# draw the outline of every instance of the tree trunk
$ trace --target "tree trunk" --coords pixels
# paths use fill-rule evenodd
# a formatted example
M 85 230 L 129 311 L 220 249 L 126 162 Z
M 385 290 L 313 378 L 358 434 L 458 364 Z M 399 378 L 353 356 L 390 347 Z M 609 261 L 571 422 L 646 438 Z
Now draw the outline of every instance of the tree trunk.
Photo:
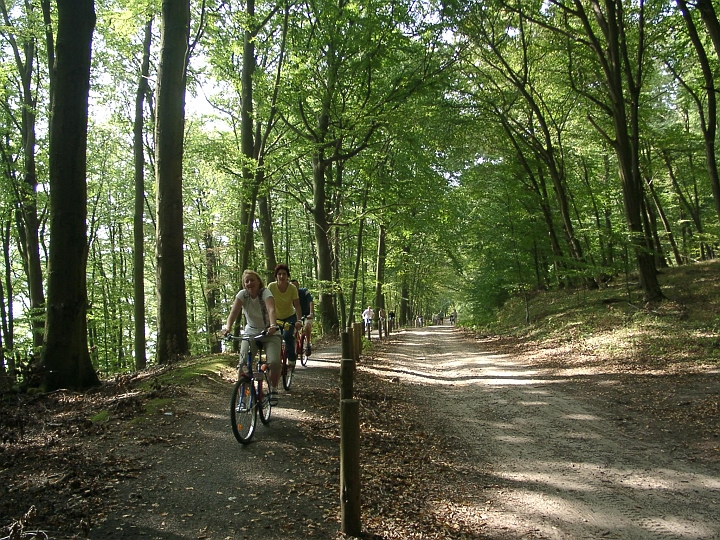
M 182 181 L 182 173 L 186 74 L 189 32 L 189 0 L 162 0 L 162 21 L 161 56 L 158 70 L 156 138 L 157 228 L 156 240 L 158 307 L 158 318 L 157 357 L 159 363 L 164 364 L 189 353 L 187 326 L 187 307 L 185 281 Z
M 87 211 L 86 162 L 88 105 L 92 35 L 96 22 L 93 0 L 58 0 L 57 57 L 55 67 L 56 84 L 50 129 L 50 231 L 47 320 L 42 362 L 44 370 L 44 389 L 73 388 L 83 389 L 100 383 L 90 359 L 87 343 L 87 298 L 86 275 L 87 247 L 86 215 Z
M 318 252 L 318 267 L 320 310 L 322 328 L 325 335 L 337 335 L 339 322 L 337 316 L 334 301 L 333 271 L 329 227 L 326 210 L 326 169 L 327 165 L 321 153 L 313 158 L 313 170 L 314 190 L 313 212 L 315 227 L 315 234 Z
M 385 269 L 386 251 L 386 230 L 383 224 L 379 225 L 378 240 L 378 246 L 376 268 L 375 293 L 374 302 L 376 309 L 385 309 L 385 304 L 383 290 Z
M 145 180 L 144 170 L 145 162 L 143 138 L 144 128 L 144 108 L 145 98 L 148 92 L 148 84 L 152 22 L 152 19 L 146 24 L 143 45 L 143 56 L 140 76 L 136 93 L 133 135 L 134 165 L 135 169 L 134 178 L 133 269 L 134 304 L 134 350 L 135 370 L 143 370 L 147 365 L 145 325 L 146 321 L 145 313 L 144 266 L 145 257 L 144 244 L 145 239 L 144 228 Z
M 268 278 L 273 275 L 277 260 L 273 238 L 272 229 L 272 222 L 270 214 L 271 211 L 268 196 L 265 195 L 258 198 L 258 209 L 260 228 L 263 240 L 264 252 L 265 268 Z
M 7 41 L 13 50 L 18 77 L 21 87 L 20 135 L 22 140 L 23 166 L 24 174 L 22 185 L 17 186 L 17 205 L 20 210 L 23 228 L 19 235 L 23 244 L 24 266 L 27 278 L 30 307 L 30 321 L 34 347 L 39 349 L 43 344 L 44 321 L 44 295 L 39 236 L 40 224 L 37 208 L 36 137 L 36 112 L 37 98 L 33 90 L 34 83 L 36 47 L 35 37 L 29 36 L 22 37 L 9 32 Z M 0 0 L 0 11 L 6 26 L 12 30 L 13 25 L 4 0 Z M 19 44 L 15 38 L 19 38 L 23 41 Z
M 716 85 L 714 79 L 713 69 L 710 64 L 709 59 L 685 0 L 676 0 L 684 19 L 689 35 L 695 49 L 704 78 L 706 91 L 702 99 L 695 98 L 700 120 L 700 125 L 704 140 L 706 160 L 706 166 L 712 190 L 717 215 L 720 222 L 720 181 L 716 153 L 717 111 Z M 706 102 L 707 112 L 706 115 L 702 104 Z M 713 26 L 709 24 L 708 31 Z M 710 13 L 705 10 L 706 16 Z
M 625 215 L 630 236 L 630 242 L 636 259 L 640 285 L 643 290 L 644 300 L 649 302 L 662 300 L 664 296 L 659 285 L 653 253 L 647 249 L 645 232 L 642 225 L 641 209 L 643 198 L 643 185 L 639 165 L 639 112 L 643 62 L 645 42 L 636 43 L 635 67 L 626 64 L 633 55 L 625 35 L 625 23 L 620 0 L 604 2 L 605 14 L 596 2 L 592 13 L 605 40 L 599 38 L 591 24 L 585 7 L 579 7 L 575 13 L 580 16 L 590 44 L 604 73 L 607 88 L 608 108 L 614 127 L 614 138 L 608 138 L 616 153 L 621 179 Z M 639 25 L 641 33 L 645 23 L 642 3 L 639 19 L 632 24 Z
M 16 367 L 14 349 L 14 326 L 13 305 L 12 300 L 0 306 L 0 313 L 2 318 L 3 350 L 3 354 L 8 353 L 5 359 L 7 363 L 8 371 L 13 379 L 16 375 Z M 8 299 L 13 299 L 13 282 L 10 252 L 11 224 L 10 218 L 3 224 L 2 235 L 2 241 L 4 268 L 3 280 L 5 285 L 4 289 Z
M 222 321 L 218 309 L 220 294 L 217 281 L 217 270 L 218 270 L 215 239 L 211 230 L 204 233 L 205 245 L 206 285 L 207 326 L 209 333 L 209 337 L 210 353 L 221 353 L 221 344 L 217 337 L 222 328 Z

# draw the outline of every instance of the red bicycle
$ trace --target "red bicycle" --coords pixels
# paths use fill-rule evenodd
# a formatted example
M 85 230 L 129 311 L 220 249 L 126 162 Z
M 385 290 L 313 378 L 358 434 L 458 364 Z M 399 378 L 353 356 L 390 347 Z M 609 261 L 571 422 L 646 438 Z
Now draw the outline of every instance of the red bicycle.
M 301 320 L 302 320 L 302 327 L 300 331 L 296 335 L 296 356 L 300 361 L 302 366 L 305 367 L 308 361 L 308 357 L 306 347 L 306 345 L 309 346 L 308 337 L 306 334 L 305 326 L 306 324 L 306 318 L 304 315 Z
M 287 391 L 289 391 L 292 384 L 295 366 L 294 365 L 290 366 L 288 362 L 286 346 L 284 338 L 281 342 L 281 358 L 282 366 L 281 371 L 283 388 Z M 285 331 L 289 330 L 291 326 L 290 324 L 286 322 L 278 321 L 278 324 L 282 326 Z

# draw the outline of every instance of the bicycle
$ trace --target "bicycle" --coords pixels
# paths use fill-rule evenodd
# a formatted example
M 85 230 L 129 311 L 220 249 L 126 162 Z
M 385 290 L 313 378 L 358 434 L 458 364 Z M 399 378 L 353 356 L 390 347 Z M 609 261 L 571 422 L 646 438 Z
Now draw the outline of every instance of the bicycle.
M 306 339 L 309 339 L 306 333 L 305 327 L 306 323 L 306 316 L 302 316 L 302 327 L 300 331 L 296 334 L 296 355 L 300 360 L 301 364 L 303 367 L 307 366 L 308 359 L 308 355 L 306 353 Z
M 262 345 L 257 340 L 267 335 L 267 331 L 263 331 L 260 335 L 252 337 L 235 336 L 228 333 L 225 337 L 226 341 L 247 341 L 249 345 L 251 339 L 256 341 L 257 351 L 254 359 L 252 347 L 248 346 L 248 352 L 244 362 L 240 366 L 241 374 L 233 389 L 230 406 L 230 416 L 233 433 L 238 442 L 245 444 L 249 443 L 253 436 L 256 429 L 258 414 L 263 425 L 269 425 L 273 405 L 268 372 L 268 366 Z
M 281 360 L 282 364 L 281 371 L 281 375 L 283 387 L 286 391 L 290 390 L 292 384 L 295 366 L 290 366 L 288 362 L 286 345 L 284 338 L 281 342 Z M 282 327 L 285 332 L 290 329 L 292 325 L 289 323 L 281 321 L 277 321 L 278 325 Z
M 371 340 L 372 326 L 372 320 L 370 319 L 364 319 L 364 329 L 368 340 Z

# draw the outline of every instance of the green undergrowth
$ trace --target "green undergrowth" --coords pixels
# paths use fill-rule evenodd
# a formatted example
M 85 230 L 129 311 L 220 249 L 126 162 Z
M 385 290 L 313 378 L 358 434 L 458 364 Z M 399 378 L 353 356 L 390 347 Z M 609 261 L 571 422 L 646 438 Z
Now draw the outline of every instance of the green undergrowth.
M 177 364 L 173 364 L 170 369 L 164 371 L 155 376 L 154 378 L 143 383 L 145 387 L 168 386 L 185 386 L 191 384 L 201 378 L 221 378 L 223 372 L 229 367 L 234 366 L 237 362 L 235 357 L 228 355 L 207 355 L 193 358 Z
M 540 346 L 566 346 L 587 355 L 629 363 L 635 360 L 665 368 L 674 363 L 687 363 L 720 366 L 720 263 L 713 261 L 662 270 L 659 277 L 662 290 L 667 299 L 659 303 L 647 304 L 642 301 L 642 292 L 637 285 L 618 278 L 597 290 L 569 290 L 539 291 L 509 300 L 499 312 L 495 323 L 481 330 L 488 333 L 513 336 Z

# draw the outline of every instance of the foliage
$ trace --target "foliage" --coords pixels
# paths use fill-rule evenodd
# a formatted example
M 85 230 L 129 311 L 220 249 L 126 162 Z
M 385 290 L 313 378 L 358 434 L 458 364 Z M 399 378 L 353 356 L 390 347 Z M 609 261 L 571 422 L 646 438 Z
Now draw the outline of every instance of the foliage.
M 183 194 L 188 335 L 191 353 L 204 353 L 217 346 L 214 334 L 237 290 L 244 246 L 241 207 L 256 196 L 268 205 L 254 210 L 248 266 L 262 272 L 274 262 L 286 261 L 319 303 L 322 291 L 332 310 L 352 321 L 380 288 L 388 308 L 398 312 L 404 301 L 411 316 L 456 310 L 467 324 L 488 325 L 518 297 L 519 317 L 526 319 L 526 301 L 562 288 L 579 291 L 635 271 L 619 159 L 613 147 L 613 120 L 608 116 L 607 83 L 596 57 L 584 46 L 587 31 L 565 11 L 569 2 L 379 2 L 360 4 L 324 0 L 303 4 L 255 3 L 253 15 L 242 5 L 212 2 L 193 4 L 184 147 Z M 649 24 L 639 33 L 639 4 L 624 1 L 625 40 L 632 48 L 644 45 L 644 56 L 628 59 L 629 70 L 643 66 L 638 115 L 639 173 L 644 181 L 643 224 L 659 269 L 715 258 L 720 227 L 702 132 L 707 103 L 706 82 L 677 3 L 662 2 L 644 9 Z M 88 164 L 88 327 L 92 364 L 103 376 L 133 370 L 133 160 L 130 142 L 145 24 L 159 17 L 159 3 L 117 0 L 99 4 L 93 55 Z M 24 161 L 21 139 L 22 88 L 11 39 L 26 38 L 44 59 L 47 45 L 38 5 L 11 3 L 1 34 L 0 75 L 3 82 L 0 197 L 4 229 L 10 232 L 2 262 L 3 342 L 19 366 L 33 348 L 32 321 L 42 309 L 32 305 L 22 212 Z M 150 91 L 145 103 L 145 306 L 149 359 L 157 349 L 156 237 L 154 140 L 159 24 L 153 27 Z M 42 61 L 34 69 L 39 258 L 47 264 L 47 136 L 50 72 Z M 245 35 L 253 37 L 252 115 L 256 160 L 241 149 Z M 714 72 L 719 61 L 697 10 L 690 9 Z M 387 234 L 384 273 L 378 286 L 378 239 L 381 226 Z M 269 239 L 261 234 L 261 218 L 269 225 Z M 597 33 L 600 23 L 590 17 L 588 27 Z

